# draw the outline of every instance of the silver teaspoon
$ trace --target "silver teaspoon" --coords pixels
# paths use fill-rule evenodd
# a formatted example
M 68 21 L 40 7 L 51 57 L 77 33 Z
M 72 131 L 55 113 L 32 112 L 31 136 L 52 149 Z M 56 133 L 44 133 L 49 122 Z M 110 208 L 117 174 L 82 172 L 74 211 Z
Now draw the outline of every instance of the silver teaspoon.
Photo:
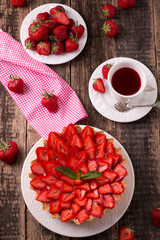
M 124 103 L 120 102 L 116 103 L 114 106 L 117 111 L 124 112 L 130 110 L 134 108 L 141 107 L 158 107 L 156 108 L 160 109 L 160 101 L 157 102 L 153 104 L 141 105 L 142 104 L 136 105 L 132 105 L 128 103 Z

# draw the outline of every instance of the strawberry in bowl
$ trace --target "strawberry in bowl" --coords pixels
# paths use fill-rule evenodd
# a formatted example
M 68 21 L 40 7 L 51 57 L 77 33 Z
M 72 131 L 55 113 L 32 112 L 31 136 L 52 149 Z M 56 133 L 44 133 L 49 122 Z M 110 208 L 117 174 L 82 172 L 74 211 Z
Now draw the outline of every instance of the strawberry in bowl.
M 88 126 L 82 129 L 79 125 L 75 126 L 73 124 L 69 124 L 61 133 L 51 132 L 48 137 L 47 141 L 44 141 L 44 146 L 36 148 L 36 159 L 31 162 L 31 172 L 29 173 L 31 189 L 33 189 L 36 193 L 36 200 L 43 203 L 43 209 L 49 211 L 53 218 L 60 218 L 62 222 L 72 221 L 78 225 L 96 218 L 102 218 L 107 209 L 112 209 L 115 207 L 116 201 L 122 198 L 122 194 L 125 190 L 126 186 L 124 179 L 127 174 L 127 171 L 124 165 L 126 161 L 121 154 L 121 148 L 114 148 L 113 139 L 107 139 L 103 131 L 95 131 L 92 127 Z

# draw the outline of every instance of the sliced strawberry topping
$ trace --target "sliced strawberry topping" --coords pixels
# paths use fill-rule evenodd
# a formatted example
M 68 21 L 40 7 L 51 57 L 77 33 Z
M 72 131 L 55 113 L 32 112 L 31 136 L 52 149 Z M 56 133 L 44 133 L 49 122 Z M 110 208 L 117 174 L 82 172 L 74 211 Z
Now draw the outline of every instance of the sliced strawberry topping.
M 74 179 L 71 178 L 67 176 L 63 175 L 60 177 L 60 179 L 70 185 L 74 186 Z
M 69 156 L 76 156 L 80 151 L 80 150 L 77 146 L 73 146 L 75 147 L 69 148 L 68 155 Z
M 103 172 L 108 169 L 109 169 L 110 165 L 108 163 L 104 162 L 102 161 L 104 160 L 99 160 L 97 161 L 98 165 L 98 171 L 102 173 Z
M 103 195 L 101 193 L 98 199 L 94 199 L 94 202 L 99 203 L 101 205 L 103 205 Z
M 36 149 L 37 161 L 41 162 L 46 161 L 48 161 L 48 154 L 50 150 L 51 149 L 43 147 L 39 147 Z
M 122 155 L 120 154 L 110 153 L 106 156 L 108 157 L 112 157 L 113 158 L 113 162 L 112 167 L 114 167 L 119 163 L 122 158 Z
M 89 171 L 96 171 L 98 166 L 98 165 L 96 160 L 90 160 L 92 161 L 88 161 L 88 167 Z
M 77 164 L 73 167 L 75 170 L 80 168 L 83 163 L 87 161 L 87 153 L 83 150 L 84 151 L 80 151 L 77 155 L 76 153 L 76 158 L 80 159 L 79 160 Z
M 98 185 L 101 186 L 109 182 L 109 179 L 105 177 L 102 175 L 101 176 L 97 178 Z
M 71 192 L 73 193 L 62 193 L 60 199 L 60 201 L 65 203 L 71 201 L 74 197 L 75 199 L 75 192 Z
M 91 148 L 85 150 L 87 154 L 89 159 L 92 160 L 96 159 L 95 158 L 95 147 L 91 147 Z
M 96 146 L 96 159 L 103 159 L 105 155 L 105 143 L 102 143 Z
M 59 207 L 62 209 L 67 209 L 71 208 L 71 201 L 65 202 L 63 202 L 60 198 Z
M 58 213 L 62 210 L 61 209 L 59 206 L 59 201 L 51 201 L 50 204 L 49 212 L 52 214 L 57 213 Z
M 44 174 L 44 170 L 42 165 L 41 162 L 37 162 L 31 165 L 31 170 L 34 175 L 39 176 L 43 176 Z
M 115 202 L 113 196 L 110 194 L 106 194 L 105 196 L 104 194 L 103 206 L 107 208 L 111 208 L 109 209 L 114 208 L 115 204 Z
M 62 211 L 61 212 L 61 221 L 64 222 L 68 221 L 69 220 L 74 218 L 74 216 L 73 209 L 67 209 Z
M 88 192 L 86 196 L 89 198 L 91 198 L 95 199 L 99 198 L 99 193 L 97 189 L 93 190 L 92 192 Z
M 61 142 L 61 138 L 58 134 L 54 132 L 50 132 L 48 137 L 47 144 L 49 148 L 55 149 L 56 145 L 56 143 L 59 139 Z
M 76 217 L 81 224 L 85 222 L 89 217 L 89 215 L 84 209 L 80 211 L 76 216 Z
M 57 159 L 58 160 L 59 158 L 63 158 L 61 159 L 65 158 L 65 154 L 59 151 L 54 150 L 50 150 L 48 154 L 48 157 L 50 161 Z
M 55 187 L 56 186 L 51 186 L 47 194 L 47 198 L 55 200 L 58 200 L 60 198 L 60 194 L 61 194 L 60 190 Z
M 91 127 L 87 125 L 80 133 L 81 138 L 84 138 L 88 135 L 92 137 L 92 139 L 94 135 Z
M 55 145 L 56 150 L 61 152 L 65 154 L 68 154 L 69 149 L 69 145 L 65 142 L 64 143 L 63 139 L 59 139 L 61 140 L 56 141 L 56 147 Z
M 73 124 L 69 124 L 65 130 L 62 136 L 67 142 L 73 134 L 77 133 L 75 126 Z
M 46 186 L 46 182 L 45 184 L 41 179 L 43 178 L 40 176 L 36 176 L 38 177 L 34 177 L 30 182 L 31 186 L 36 189 L 42 190 L 46 188 L 47 184 Z
M 57 180 L 54 182 L 54 186 L 60 189 L 62 188 L 63 181 L 59 180 Z
M 68 158 L 59 158 L 58 161 L 61 165 L 62 166 L 67 167 L 67 162 Z
M 76 215 L 82 208 L 78 205 L 76 203 L 72 203 L 72 206 L 71 204 L 74 214 Z
M 72 135 L 69 140 L 68 143 L 69 144 L 73 147 L 76 146 L 80 148 L 81 150 L 83 147 L 83 143 L 78 133 L 76 133 Z
M 88 198 L 86 205 L 84 207 L 87 212 L 90 212 L 92 208 L 93 200 L 90 198 Z
M 91 189 L 90 184 L 87 182 L 78 186 L 77 187 L 77 188 L 82 189 L 86 191 L 90 191 Z
M 55 160 L 53 161 L 45 161 L 42 163 L 44 170 L 47 175 L 52 174 L 52 169 L 59 166 L 58 162 Z
M 101 207 L 101 206 L 97 204 L 93 204 L 91 212 L 91 215 L 96 217 L 101 218 L 103 213 L 103 207 Z
M 85 161 L 85 163 L 83 163 L 81 167 L 80 166 L 80 170 L 84 173 L 86 173 L 90 170 L 88 170 L 88 165 Z
M 107 141 L 105 150 L 107 154 L 110 153 L 114 153 L 115 151 L 114 152 L 114 147 L 112 142 L 108 142 Z
M 108 158 L 104 158 L 103 161 L 104 162 L 108 163 L 109 165 L 108 171 L 109 170 L 111 170 L 113 164 L 113 160 L 114 161 L 112 157 L 106 157 Z
M 113 189 L 113 194 L 122 194 L 124 192 L 124 188 L 122 183 L 120 182 L 113 182 L 112 184 L 111 182 L 112 191 Z
M 87 197 L 86 197 L 82 200 L 77 199 L 79 198 L 74 198 L 73 202 L 74 200 L 74 204 L 75 203 L 81 207 L 86 205 L 87 201 Z
M 117 176 L 116 181 L 120 181 L 121 180 L 127 175 L 127 171 L 125 167 L 120 164 L 116 164 L 118 165 L 112 170 L 119 175 Z
M 59 179 L 62 174 L 62 173 L 56 170 L 57 166 L 52 168 L 51 167 L 51 172 L 54 177 L 58 179 Z
M 64 182 L 63 181 L 62 188 L 62 192 L 72 192 L 74 190 L 72 186 L 67 184 Z
M 103 194 L 112 193 L 112 186 L 111 188 L 110 184 L 106 184 L 102 186 L 100 186 L 98 190 L 100 194 Z
M 80 189 L 76 188 L 78 189 L 75 189 L 75 193 L 79 200 L 83 200 L 84 199 L 86 194 L 86 190 Z
M 98 184 L 96 180 L 93 179 L 89 181 L 91 182 L 89 183 L 91 190 L 93 190 L 97 189 Z
M 91 148 L 95 148 L 95 144 L 92 137 L 89 135 L 88 135 L 83 139 L 84 147 L 85 150 Z
M 108 179 L 109 179 L 110 184 L 112 182 L 117 178 L 118 174 L 116 172 L 108 171 L 104 171 L 103 173 L 103 177 L 104 176 Z
M 94 139 L 96 144 L 98 145 L 102 143 L 106 143 L 106 135 L 104 134 L 97 134 Z
M 48 175 L 44 176 L 40 179 L 49 186 L 53 185 L 53 184 L 57 179 L 52 175 Z
M 78 158 L 74 156 L 70 156 L 70 157 L 67 164 L 68 166 L 68 168 L 74 169 L 77 164 L 79 163 L 79 159 Z
M 41 202 L 46 202 L 47 203 L 51 201 L 48 197 L 47 199 L 47 196 L 48 190 L 41 190 L 38 195 L 36 199 L 37 200 Z
M 80 179 L 76 179 L 74 182 L 75 185 L 79 185 L 83 184 L 84 181 Z M 84 190 L 86 190 L 85 188 Z M 83 188 L 82 187 L 82 189 L 83 189 Z

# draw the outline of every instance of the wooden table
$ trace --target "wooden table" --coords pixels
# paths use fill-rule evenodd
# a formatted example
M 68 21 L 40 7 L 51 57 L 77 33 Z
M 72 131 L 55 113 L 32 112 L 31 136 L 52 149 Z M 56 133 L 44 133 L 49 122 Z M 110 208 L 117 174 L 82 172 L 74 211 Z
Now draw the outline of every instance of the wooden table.
M 78 123 L 87 124 L 101 128 L 117 138 L 126 149 L 132 160 L 135 172 L 136 180 L 135 190 L 132 202 L 125 214 L 114 226 L 104 232 L 95 236 L 89 237 L 86 239 L 101 239 L 114 240 L 118 239 L 118 233 L 121 226 L 125 225 L 135 230 L 135 235 L 137 240 L 160 240 L 160 230 L 152 225 L 151 216 L 151 210 L 160 206 L 160 163 L 159 159 L 160 153 L 159 147 L 160 113 L 157 109 L 152 109 L 151 112 L 141 119 L 131 123 L 118 123 L 107 119 L 99 114 L 94 108 L 89 100 L 88 91 L 88 83 L 91 75 L 95 68 L 104 61 L 111 58 L 121 56 L 134 58 L 140 61 L 150 68 L 157 80 L 157 85 L 160 81 L 160 20 L 159 15 L 160 9 L 159 0 L 137 0 L 136 7 L 128 9 L 119 9 L 115 19 L 121 32 L 114 38 L 107 38 L 101 29 L 106 18 L 101 14 L 102 5 L 108 3 L 117 4 L 116 1 L 93 0 L 75 1 L 77 0 L 55 1 L 48 0 L 28 1 L 27 7 L 21 8 L 12 7 L 9 0 L 1 0 L 0 7 L 0 27 L 18 41 L 20 40 L 20 26 L 25 16 L 33 9 L 41 4 L 57 2 L 70 6 L 79 12 L 83 17 L 86 22 L 88 29 L 88 41 L 82 53 L 75 59 L 68 63 L 57 66 L 49 66 L 55 71 L 63 77 L 67 82 L 75 90 L 82 102 L 88 114 L 88 118 Z M 40 137 L 38 133 L 30 126 L 11 97 L 6 91 L 2 85 L 0 85 L 0 137 L 7 141 L 12 140 L 17 142 L 20 150 L 18 158 L 14 164 L 10 166 L 0 163 L 1 172 L 0 181 L 0 239 L 7 240 L 29 240 L 70 239 L 49 231 L 36 221 L 26 207 L 22 196 L 20 183 L 21 171 L 27 153 Z

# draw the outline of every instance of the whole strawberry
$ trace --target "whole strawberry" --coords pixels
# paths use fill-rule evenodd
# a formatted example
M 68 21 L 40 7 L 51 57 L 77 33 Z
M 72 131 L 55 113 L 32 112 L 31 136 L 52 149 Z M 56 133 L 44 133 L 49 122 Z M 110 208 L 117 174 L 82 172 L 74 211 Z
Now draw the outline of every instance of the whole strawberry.
M 9 143 L 4 143 L 0 142 L 0 160 L 7 164 L 11 164 L 17 157 L 18 153 L 19 152 L 18 147 L 16 143 L 12 141 L 7 142 Z
M 113 18 L 116 14 L 117 10 L 117 8 L 110 4 L 107 4 L 103 6 L 103 10 L 102 11 L 103 15 L 107 17 L 109 19 Z
M 11 0 L 11 5 L 19 7 L 22 7 L 26 5 L 27 1 L 25 0 Z
M 67 25 L 66 26 L 68 31 L 70 31 L 72 26 L 76 25 L 75 24 L 75 21 L 73 19 L 69 19 L 70 23 Z
M 79 26 L 77 21 L 75 25 L 71 27 L 71 31 L 74 37 L 77 37 L 79 40 L 81 38 L 83 34 L 85 29 L 83 25 L 80 24 Z
M 49 19 L 49 13 L 47 12 L 42 12 L 44 13 L 40 13 L 36 16 L 36 20 L 45 21 Z
M 41 55 L 46 55 L 46 56 L 50 54 L 51 52 L 51 43 L 48 41 L 43 41 L 45 42 L 41 41 L 37 44 L 36 49 L 37 53 Z
M 133 230 L 126 227 L 121 227 L 118 240 L 133 240 L 134 239 L 134 235 Z
M 120 8 L 129 8 L 135 6 L 136 2 L 136 0 L 118 0 L 118 4 Z
M 64 46 L 63 42 L 61 42 L 53 41 L 51 44 L 51 54 L 59 55 L 64 52 Z
M 34 50 L 36 49 L 37 41 L 34 40 L 30 38 L 28 38 L 24 41 L 26 42 L 24 43 L 27 49 Z
M 60 11 L 65 12 L 65 10 L 62 6 L 58 5 L 57 6 L 51 9 L 50 10 L 50 14 L 54 17 L 55 17 L 57 12 L 62 12 Z
M 102 30 L 105 32 L 108 37 L 114 37 L 119 31 L 119 29 L 116 23 L 112 21 L 106 21 L 103 26 Z
M 108 74 L 110 70 L 113 65 L 114 64 L 107 64 L 103 66 L 102 69 L 102 74 L 105 79 L 109 78 L 108 77 Z
M 31 24 L 28 29 L 29 30 L 29 34 L 30 38 L 34 39 L 32 40 L 41 41 L 47 41 L 49 36 L 48 29 L 47 27 L 42 24 L 38 22 L 35 22 Z
M 76 38 L 75 38 L 69 37 L 71 38 L 67 38 L 65 41 L 65 52 L 71 52 L 77 50 L 79 47 L 78 39 Z
M 44 89 L 43 88 L 44 92 L 43 97 L 41 102 L 43 106 L 47 108 L 49 112 L 54 112 L 56 109 L 58 104 L 58 100 L 57 96 L 53 95 L 53 91 L 50 92 L 52 93 L 49 93 Z
M 49 34 L 51 34 L 54 28 L 57 27 L 57 24 L 54 18 L 53 18 L 49 20 L 46 20 L 45 23 L 44 21 L 42 25 L 46 26 L 48 29 Z
M 96 79 L 95 78 L 93 85 L 94 90 L 99 91 L 97 92 L 105 93 L 105 87 L 102 79 L 100 78 Z
M 53 29 L 53 34 L 54 40 L 59 41 L 63 41 L 67 38 L 68 34 L 66 26 L 62 25 L 59 26 Z
M 157 227 L 160 227 L 160 208 L 156 209 L 153 209 L 152 212 L 152 220 L 153 224 Z
M 24 84 L 23 80 L 19 77 L 17 76 L 13 76 L 13 74 L 11 74 L 10 77 L 10 81 L 8 82 L 8 86 L 9 90 L 13 91 L 13 92 L 22 94 L 24 91 Z

